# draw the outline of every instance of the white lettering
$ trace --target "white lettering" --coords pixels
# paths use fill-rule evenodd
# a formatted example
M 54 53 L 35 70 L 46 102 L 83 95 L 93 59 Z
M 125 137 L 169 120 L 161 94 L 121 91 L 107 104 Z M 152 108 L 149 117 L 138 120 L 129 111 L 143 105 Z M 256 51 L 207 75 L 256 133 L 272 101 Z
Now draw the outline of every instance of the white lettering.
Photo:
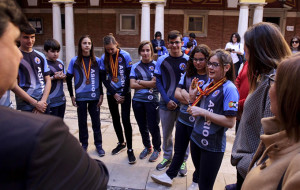
M 42 72 L 41 67 L 38 67 L 38 78 L 40 82 L 42 89 L 42 94 L 44 91 L 45 85 L 44 81 L 44 77 Z
M 214 107 L 214 104 L 210 99 L 209 104 L 208 106 L 209 108 Z
M 202 133 L 203 135 L 203 136 L 207 137 L 209 135 L 209 131 L 205 129 L 205 131 L 204 129 Z

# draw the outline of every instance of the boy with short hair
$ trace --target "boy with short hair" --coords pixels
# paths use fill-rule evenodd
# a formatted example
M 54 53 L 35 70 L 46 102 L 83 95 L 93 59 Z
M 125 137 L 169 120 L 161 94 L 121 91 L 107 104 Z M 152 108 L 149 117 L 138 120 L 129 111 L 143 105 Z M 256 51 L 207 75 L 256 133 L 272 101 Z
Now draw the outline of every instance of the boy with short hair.
M 63 89 L 63 84 L 65 77 L 66 79 L 66 74 L 63 61 L 57 58 L 59 57 L 60 46 L 59 42 L 54 39 L 49 39 L 44 42 L 44 49 L 47 61 L 50 71 L 51 86 L 51 90 L 49 96 L 50 102 L 49 106 L 50 110 L 50 114 L 56 116 L 63 118 L 64 118 L 65 111 L 66 105 L 66 100 L 65 95 Z
M 168 33 L 168 48 L 170 49 L 170 53 L 168 55 L 164 55 L 158 58 L 154 73 L 156 78 L 156 85 L 161 95 L 161 98 L 159 104 L 159 110 L 161 121 L 162 128 L 163 132 L 163 149 L 164 153 L 163 157 L 163 161 L 157 165 L 156 170 L 162 170 L 169 166 L 171 162 L 173 153 L 173 145 L 172 130 L 173 132 L 175 122 L 177 119 L 179 111 L 179 102 L 174 96 L 175 90 L 179 82 L 181 75 L 184 73 L 189 56 L 182 53 L 181 48 L 183 44 L 182 40 L 182 36 L 180 32 L 176 30 L 174 30 Z M 185 159 L 186 161 L 188 154 L 188 150 Z
M 49 113 L 48 103 L 49 103 L 48 98 L 51 86 L 51 80 L 49 74 L 49 70 L 46 58 L 42 53 L 35 50 L 33 48 L 35 41 L 35 29 L 29 24 L 20 27 L 21 34 L 20 37 L 20 45 L 19 49 L 23 55 L 19 68 L 18 83 L 13 90 L 16 95 L 16 102 L 18 110 L 27 111 L 37 113 Z

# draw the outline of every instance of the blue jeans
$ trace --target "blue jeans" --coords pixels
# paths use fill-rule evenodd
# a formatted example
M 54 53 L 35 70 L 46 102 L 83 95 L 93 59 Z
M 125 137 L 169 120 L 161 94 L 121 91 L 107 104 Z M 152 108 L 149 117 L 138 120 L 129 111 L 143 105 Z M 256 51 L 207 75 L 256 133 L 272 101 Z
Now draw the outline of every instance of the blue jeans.
M 159 126 L 159 120 L 158 103 L 154 102 L 146 102 L 134 101 L 133 99 L 132 103 L 133 109 L 138 126 L 141 134 L 144 147 L 149 148 L 151 147 L 150 137 L 149 132 L 149 130 L 152 136 L 152 143 L 154 147 L 155 150 L 161 151 L 161 138 Z
M 82 145 L 88 145 L 88 137 L 87 118 L 87 109 L 91 117 L 93 133 L 94 133 L 94 143 L 96 147 L 101 145 L 102 147 L 102 136 L 100 126 L 100 111 L 98 107 L 97 108 L 98 100 L 94 101 L 76 101 L 77 107 L 78 120 L 79 132 L 79 139 Z

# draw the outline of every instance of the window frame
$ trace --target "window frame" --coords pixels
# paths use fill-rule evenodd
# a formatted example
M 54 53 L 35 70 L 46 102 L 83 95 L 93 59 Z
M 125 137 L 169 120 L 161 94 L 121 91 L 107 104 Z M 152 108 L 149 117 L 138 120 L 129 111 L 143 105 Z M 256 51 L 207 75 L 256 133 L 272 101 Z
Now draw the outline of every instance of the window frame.
M 138 10 L 117 10 L 116 13 L 117 18 L 116 21 L 116 34 L 121 35 L 139 35 L 139 14 Z M 133 30 L 127 30 L 122 29 L 122 16 L 129 16 L 127 15 L 134 16 L 135 18 L 135 29 Z
M 207 37 L 207 33 L 208 19 L 208 11 L 185 11 L 184 18 L 184 35 L 187 35 L 187 37 L 189 33 L 196 33 L 194 34 L 198 37 Z M 190 31 L 189 28 L 189 21 L 190 17 L 201 17 L 203 18 L 202 31 Z

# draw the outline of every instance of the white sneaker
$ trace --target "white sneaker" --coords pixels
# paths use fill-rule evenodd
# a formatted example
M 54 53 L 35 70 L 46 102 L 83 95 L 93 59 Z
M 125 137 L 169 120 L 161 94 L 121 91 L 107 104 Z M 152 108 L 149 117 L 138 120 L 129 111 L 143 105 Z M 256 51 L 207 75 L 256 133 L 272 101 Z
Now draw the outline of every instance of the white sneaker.
M 187 190 L 199 190 L 199 188 L 198 183 L 192 182 L 193 183 L 189 186 Z
M 165 185 L 166 186 L 171 187 L 172 185 L 173 180 L 165 173 L 164 174 L 158 175 L 156 175 L 152 174 L 151 177 L 153 181 L 159 184 Z

